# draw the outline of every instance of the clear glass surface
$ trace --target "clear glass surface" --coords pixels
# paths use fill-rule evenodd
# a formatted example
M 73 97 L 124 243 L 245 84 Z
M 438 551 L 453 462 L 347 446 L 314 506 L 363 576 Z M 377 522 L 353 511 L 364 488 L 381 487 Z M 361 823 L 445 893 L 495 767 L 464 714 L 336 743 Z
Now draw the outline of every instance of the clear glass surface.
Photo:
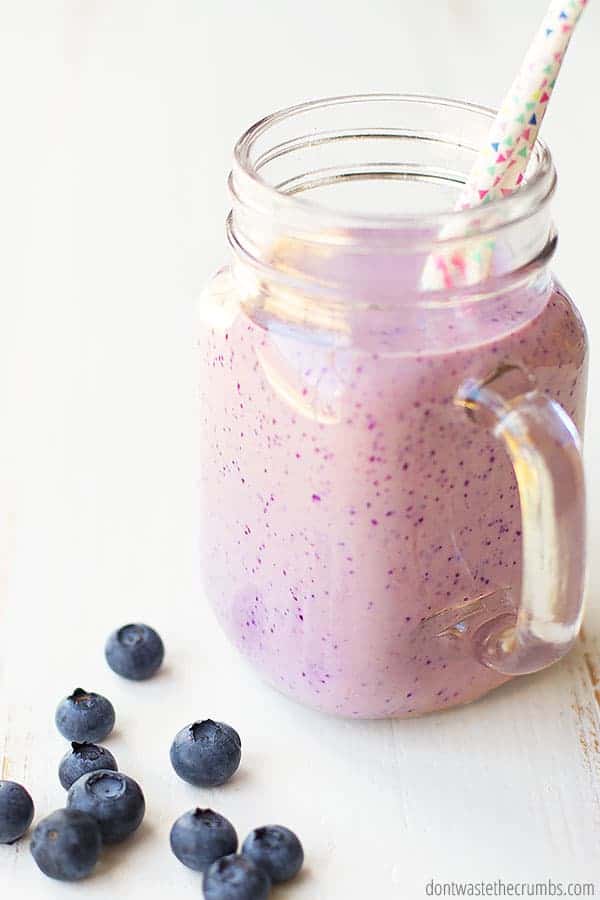
M 414 715 L 473 700 L 513 675 L 542 668 L 566 653 L 580 625 L 584 572 L 584 495 L 579 438 L 584 416 L 587 354 L 585 331 L 574 305 L 548 269 L 556 240 L 549 207 L 556 179 L 549 151 L 539 144 L 523 191 L 477 212 L 448 213 L 490 121 L 490 110 L 432 98 L 378 96 L 323 101 L 283 112 L 254 126 L 238 143 L 230 182 L 234 206 L 228 224 L 232 261 L 213 278 L 200 300 L 203 568 L 209 598 L 230 639 L 273 685 L 301 701 L 336 714 L 369 717 Z M 419 275 L 449 221 L 454 242 L 478 235 L 495 242 L 494 271 L 478 285 L 445 292 L 424 290 Z

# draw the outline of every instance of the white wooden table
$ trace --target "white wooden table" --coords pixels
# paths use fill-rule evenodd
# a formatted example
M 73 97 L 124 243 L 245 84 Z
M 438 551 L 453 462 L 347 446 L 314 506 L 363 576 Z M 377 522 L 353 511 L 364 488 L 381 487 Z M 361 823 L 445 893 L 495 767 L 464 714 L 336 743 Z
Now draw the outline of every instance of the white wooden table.
M 44 880 L 29 856 L 27 841 L 0 849 L 0 898 L 200 897 L 199 878 L 176 862 L 168 847 L 168 831 L 175 816 L 194 805 L 211 805 L 232 819 L 242 836 L 254 826 L 275 820 L 297 829 L 306 846 L 306 872 L 281 898 L 420 898 L 429 880 L 591 880 L 600 888 L 600 561 L 600 419 L 595 408 L 600 387 L 598 254 L 598 115 L 590 112 L 599 82 L 591 76 L 600 33 L 600 10 L 592 2 L 545 127 L 563 177 L 555 211 L 563 235 L 556 267 L 576 298 L 590 329 L 593 356 L 587 450 L 590 479 L 591 565 L 586 633 L 567 661 L 538 676 L 522 679 L 469 708 L 406 722 L 346 722 L 306 711 L 267 689 L 243 666 L 217 629 L 200 591 L 197 557 L 197 392 L 193 337 L 194 303 L 203 282 L 224 253 L 225 180 L 232 141 L 247 124 L 270 110 L 308 97 L 362 90 L 420 90 L 498 102 L 545 2 L 436 0 L 420 5 L 392 2 L 209 3 L 198 0 L 0 1 L 0 81 L 2 85 L 0 327 L 0 761 L 1 775 L 27 784 L 40 817 L 65 802 L 55 771 L 64 746 L 52 723 L 56 702 L 78 685 L 110 695 L 117 709 L 118 729 L 109 743 L 123 769 L 139 779 L 147 795 L 147 820 L 132 841 L 108 852 L 95 877 L 77 886 Z M 184 723 L 209 715 L 233 723 L 243 738 L 243 767 L 230 785 L 212 792 L 194 789 L 175 778 L 168 761 L 169 740 Z M 108 630 L 136 618 L 150 622 L 164 635 L 169 658 L 160 677 L 142 686 L 121 681 L 106 668 L 101 649 Z

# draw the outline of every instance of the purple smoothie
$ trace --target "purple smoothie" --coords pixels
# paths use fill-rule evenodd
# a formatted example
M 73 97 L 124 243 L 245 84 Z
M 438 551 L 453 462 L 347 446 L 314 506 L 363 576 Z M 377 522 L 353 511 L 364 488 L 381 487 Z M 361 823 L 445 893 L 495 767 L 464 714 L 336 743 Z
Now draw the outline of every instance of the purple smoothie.
M 201 366 L 202 404 L 203 565 L 208 593 L 221 624 L 237 648 L 274 686 L 298 700 L 328 712 L 355 717 L 411 716 L 472 701 L 506 679 L 476 660 L 472 630 L 501 602 L 518 607 L 521 572 L 521 522 L 517 486 L 508 457 L 495 439 L 458 409 L 453 402 L 458 387 L 469 376 L 483 377 L 503 363 L 519 364 L 582 427 L 585 398 L 586 344 L 584 328 L 571 300 L 544 274 L 526 284 L 506 283 L 487 299 L 475 298 L 456 307 L 423 310 L 415 298 L 422 261 L 377 259 L 341 260 L 350 300 L 341 325 L 282 316 L 277 303 L 261 302 L 260 311 L 239 301 L 228 269 L 217 275 L 202 302 Z M 449 615 L 458 626 L 440 635 L 432 617 L 449 607 L 472 610 L 474 616 Z M 377 312 L 360 303 L 377 297 Z

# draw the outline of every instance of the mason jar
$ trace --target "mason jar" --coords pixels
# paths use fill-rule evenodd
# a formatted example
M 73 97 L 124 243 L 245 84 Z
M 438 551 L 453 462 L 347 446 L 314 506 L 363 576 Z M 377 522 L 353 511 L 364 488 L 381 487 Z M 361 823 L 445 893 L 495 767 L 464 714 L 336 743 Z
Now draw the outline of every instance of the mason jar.
M 232 210 L 227 222 L 231 259 L 212 279 L 200 302 L 200 366 L 202 441 L 202 566 L 207 595 L 231 641 L 267 681 L 293 698 L 327 712 L 354 717 L 411 716 L 472 701 L 513 676 L 543 668 L 566 653 L 579 632 L 584 577 L 584 494 L 580 442 L 586 395 L 587 344 L 582 318 L 550 268 L 557 237 L 549 210 L 557 178 L 549 150 L 538 141 L 522 187 L 510 196 L 475 209 L 452 211 L 493 118 L 492 110 L 451 100 L 403 95 L 372 95 L 319 100 L 276 113 L 253 125 L 236 144 L 230 182 Z M 434 287 L 422 276 L 430 259 L 464 249 L 491 253 L 491 265 Z

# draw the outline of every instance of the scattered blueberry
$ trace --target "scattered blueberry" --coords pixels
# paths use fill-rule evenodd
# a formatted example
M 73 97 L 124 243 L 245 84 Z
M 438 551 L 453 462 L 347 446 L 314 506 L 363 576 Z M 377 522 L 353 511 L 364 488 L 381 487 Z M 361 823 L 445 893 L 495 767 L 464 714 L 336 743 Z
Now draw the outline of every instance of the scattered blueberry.
M 233 826 L 226 818 L 210 809 L 197 808 L 181 815 L 173 824 L 170 834 L 170 842 L 173 854 L 185 865 L 192 869 L 204 872 L 215 861 L 226 855 L 235 854 L 238 844 L 237 834 Z
M 164 646 L 161 638 L 155 630 L 144 624 L 128 624 L 115 631 L 109 636 L 105 648 L 105 657 L 112 670 L 125 678 L 136 680 L 144 680 L 154 675 L 161 665 L 164 657 Z
M 12 843 L 22 837 L 29 827 L 32 821 L 34 813 L 34 807 L 32 799 L 24 787 L 12 781 L 0 780 L 0 843 Z
M 197 786 L 208 787 L 220 785 L 229 780 L 238 768 L 241 756 L 241 741 L 236 731 L 227 724 L 208 720 L 194 722 L 180 731 L 173 741 L 170 752 L 171 762 L 177 774 L 184 780 Z
M 266 871 L 273 883 L 277 883 L 289 880 L 295 876 L 302 866 L 304 858 L 303 848 L 298 838 L 292 831 L 285 827 L 277 825 L 268 825 L 253 830 L 244 841 L 242 848 L 242 854 L 253 861 L 256 865 Z
M 107 770 L 118 771 L 117 761 L 109 750 L 96 744 L 84 742 L 83 743 L 71 742 L 72 749 L 63 756 L 59 766 L 59 781 L 67 791 L 77 779 L 86 773 L 102 769 Z
M 121 841 L 135 831 L 141 823 L 145 813 L 145 801 L 140 786 L 131 778 L 123 773 L 106 770 L 101 770 L 82 775 L 69 789 L 67 802 L 70 809 L 76 809 L 89 814 L 96 820 L 104 843 L 113 843 Z
M 71 695 L 63 699 L 56 710 L 55 721 L 58 729 L 67 740 L 81 742 L 98 742 L 107 737 L 113 729 L 115 721 L 115 713 L 112 704 L 104 696 L 78 688 Z
M 203 893 L 206 900 L 266 900 L 270 892 L 270 880 L 265 871 L 259 868 L 250 860 L 243 856 L 235 855 L 229 855 L 218 860 L 210 866 L 203 879 Z
M 41 871 L 49 877 L 65 881 L 74 881 L 85 877 L 92 871 L 98 859 L 102 844 L 99 826 L 92 817 L 76 809 L 61 809 L 52 813 L 38 823 L 33 831 L 30 848 L 34 859 Z

